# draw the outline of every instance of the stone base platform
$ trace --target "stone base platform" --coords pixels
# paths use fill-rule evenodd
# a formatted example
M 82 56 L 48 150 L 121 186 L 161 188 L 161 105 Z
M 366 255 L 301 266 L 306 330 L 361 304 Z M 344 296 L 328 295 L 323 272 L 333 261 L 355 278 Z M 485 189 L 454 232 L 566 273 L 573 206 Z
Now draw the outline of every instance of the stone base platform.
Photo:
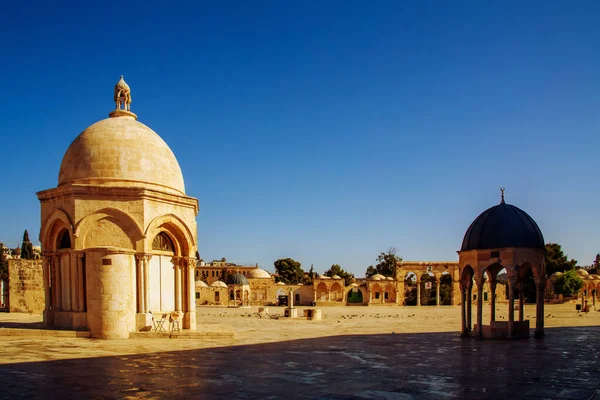
M 134 332 L 130 333 L 129 338 L 136 338 L 153 339 L 157 338 L 186 339 L 234 339 L 236 338 L 234 329 L 230 326 L 226 325 L 212 324 L 203 327 L 199 327 L 195 330 L 186 330 L 188 329 L 172 332 L 154 332 L 150 331 L 142 332 Z
M 0 328 L 0 336 L 25 337 L 31 337 L 42 338 L 46 337 L 69 338 L 90 338 L 91 336 L 90 332 L 88 331 L 61 330 L 47 329 L 40 329 L 18 328 Z

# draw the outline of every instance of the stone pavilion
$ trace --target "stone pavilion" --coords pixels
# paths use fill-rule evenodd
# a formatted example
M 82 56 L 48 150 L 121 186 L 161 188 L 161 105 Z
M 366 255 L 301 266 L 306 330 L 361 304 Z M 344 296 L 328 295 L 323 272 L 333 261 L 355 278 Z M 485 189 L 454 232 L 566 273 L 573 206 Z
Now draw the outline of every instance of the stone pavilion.
M 45 285 L 45 302 L 44 321 L 48 327 L 89 330 L 94 338 L 112 339 L 127 338 L 131 332 L 149 329 L 152 325 L 152 314 L 173 312 L 175 316 L 180 315 L 183 329 L 196 329 L 194 269 L 196 265 L 197 239 L 196 218 L 199 208 L 197 199 L 186 195 L 182 171 L 175 156 L 167 144 L 152 129 L 137 121 L 137 116 L 130 110 L 132 92 L 122 76 L 114 90 L 115 109 L 104 119 L 86 128 L 69 146 L 61 163 L 57 187 L 37 193 L 41 206 L 41 222 L 40 239 L 43 250 L 43 270 Z

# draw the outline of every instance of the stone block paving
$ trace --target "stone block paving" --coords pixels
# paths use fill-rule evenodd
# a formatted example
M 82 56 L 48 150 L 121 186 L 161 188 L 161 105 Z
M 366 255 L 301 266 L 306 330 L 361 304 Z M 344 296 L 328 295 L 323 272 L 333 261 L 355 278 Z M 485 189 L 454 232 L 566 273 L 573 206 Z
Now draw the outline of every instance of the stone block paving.
M 236 345 L 176 351 L 150 352 L 130 355 L 14 363 L 5 359 L 0 367 L 0 399 L 27 398 L 88 399 L 113 398 L 164 398 L 283 399 L 298 398 L 321 399 L 600 399 L 600 327 L 547 328 L 547 336 L 544 340 L 500 341 L 483 341 L 459 338 L 458 333 L 412 333 L 334 336 L 245 345 Z

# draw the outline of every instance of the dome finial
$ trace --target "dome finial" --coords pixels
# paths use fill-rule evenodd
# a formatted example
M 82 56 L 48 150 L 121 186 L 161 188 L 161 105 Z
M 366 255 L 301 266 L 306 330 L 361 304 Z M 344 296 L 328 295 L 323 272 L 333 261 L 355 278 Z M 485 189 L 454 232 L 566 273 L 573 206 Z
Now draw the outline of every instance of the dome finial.
M 121 74 L 120 79 L 117 83 L 114 88 L 114 93 L 115 111 L 109 113 L 110 117 L 119 117 L 128 116 L 137 119 L 137 116 L 131 112 L 130 107 L 132 100 L 130 87 L 128 85 L 124 80 L 123 74 L 122 76 Z
M 503 187 L 500 188 L 501 194 L 501 204 L 505 204 L 505 188 Z

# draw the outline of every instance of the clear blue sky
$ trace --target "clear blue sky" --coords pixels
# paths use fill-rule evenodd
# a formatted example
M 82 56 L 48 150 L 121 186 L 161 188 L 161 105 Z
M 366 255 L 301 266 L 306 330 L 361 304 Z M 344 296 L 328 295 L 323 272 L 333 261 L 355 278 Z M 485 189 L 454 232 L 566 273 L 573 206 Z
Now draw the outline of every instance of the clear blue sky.
M 3 177 L 0 201 L 0 240 L 12 246 L 19 245 L 24 228 L 37 240 L 40 214 L 36 192 L 56 186 L 62 156 L 73 139 L 90 124 L 106 117 L 113 107 L 112 88 L 122 73 L 132 89 L 132 110 L 170 145 L 183 169 L 187 194 L 200 200 L 198 247 L 205 261 L 223 257 L 238 263 L 257 263 L 271 271 L 277 258 L 291 257 L 320 272 L 336 262 L 360 277 L 380 252 L 393 245 L 405 260 L 455 260 L 465 231 L 477 214 L 500 201 L 499 187 L 506 186 L 507 201 L 525 210 L 539 223 L 547 242 L 559 242 L 567 253 L 586 266 L 600 249 L 600 233 L 598 153 L 600 146 L 600 2 L 444 1 L 344 1 L 249 1 L 188 4 L 121 1 L 87 3 L 7 2 L 0 16 L 0 97 Z

